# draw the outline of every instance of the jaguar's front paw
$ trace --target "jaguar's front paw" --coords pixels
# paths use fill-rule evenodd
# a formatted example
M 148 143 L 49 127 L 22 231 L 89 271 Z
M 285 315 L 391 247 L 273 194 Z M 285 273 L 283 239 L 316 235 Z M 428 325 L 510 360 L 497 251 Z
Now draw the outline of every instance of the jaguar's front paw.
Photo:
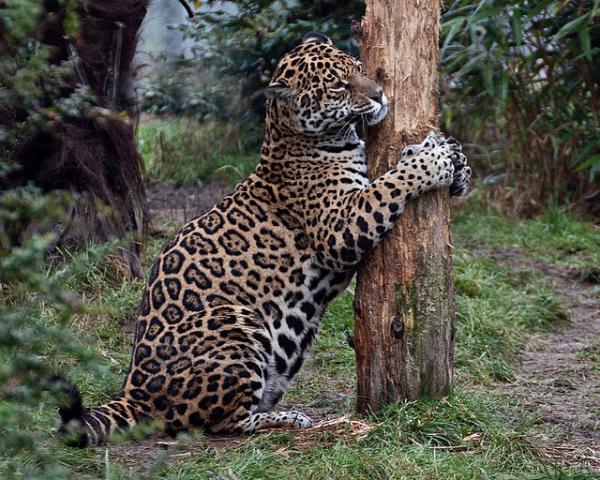
M 400 162 L 410 160 L 422 154 L 430 151 L 436 147 L 443 145 L 447 142 L 446 138 L 432 130 L 420 144 L 414 144 L 408 145 L 402 149 Z
M 409 145 L 403 149 L 398 168 L 405 168 L 409 166 L 419 167 L 427 173 L 433 174 L 433 178 L 426 184 L 433 188 L 450 187 L 450 194 L 456 196 L 464 195 L 468 190 L 471 174 L 471 169 L 467 164 L 466 158 L 462 151 L 462 146 L 452 137 L 445 137 L 438 133 L 431 131 L 421 144 Z
M 434 188 L 442 188 L 451 186 L 453 182 L 455 172 L 455 168 L 454 164 L 449 157 L 446 146 L 444 145 L 433 148 L 431 155 L 434 159 L 434 164 L 433 171 L 435 175 L 433 184 Z
M 467 165 L 467 161 L 466 157 L 462 152 L 462 147 L 453 137 L 449 137 L 446 142 L 450 148 L 450 158 L 454 166 L 454 171 L 452 184 L 450 186 L 450 196 L 462 196 L 466 194 L 469 188 L 471 175 L 472 171 L 471 167 Z

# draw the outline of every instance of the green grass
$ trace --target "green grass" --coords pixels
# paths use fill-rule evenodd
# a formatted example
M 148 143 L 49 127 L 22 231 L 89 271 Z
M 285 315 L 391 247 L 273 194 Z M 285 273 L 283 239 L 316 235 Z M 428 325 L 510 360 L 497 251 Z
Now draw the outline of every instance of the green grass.
M 325 433 L 307 445 L 290 433 L 268 433 L 232 450 L 210 450 L 197 453 L 192 460 L 182 465 L 166 464 L 160 471 L 161 477 L 168 479 L 205 479 L 210 471 L 234 473 L 238 479 L 278 479 L 295 478 L 318 479 L 417 478 L 461 479 L 470 478 L 540 478 L 551 478 L 552 468 L 541 463 L 535 450 L 523 437 L 524 433 L 503 427 L 504 423 L 485 405 L 467 395 L 456 395 L 440 402 L 420 401 L 392 406 L 371 422 L 372 429 L 362 438 L 357 438 L 349 432 L 337 432 L 333 437 Z M 527 476 L 521 476 L 521 472 L 527 472 Z
M 146 179 L 149 185 L 177 187 L 182 186 L 197 186 L 219 177 L 225 177 L 232 182 L 236 182 L 245 177 L 253 170 L 259 154 L 244 147 L 239 126 L 208 123 L 201 124 L 189 119 L 172 119 L 168 121 L 157 120 L 140 123 L 138 130 L 138 148 L 144 159 L 146 171 Z
M 592 225 L 591 223 L 577 220 L 563 210 L 551 207 L 541 218 L 524 220 L 510 219 L 491 210 L 474 199 L 454 217 L 454 233 L 467 247 L 476 248 L 484 246 L 524 248 L 536 258 L 551 263 L 572 268 L 579 274 L 581 280 L 598 282 L 600 275 L 600 227 Z
M 454 256 L 455 278 L 458 306 L 458 336 L 455 361 L 457 367 L 480 381 L 498 380 L 503 381 L 511 379 L 514 373 L 514 357 L 525 334 L 532 331 L 550 328 L 568 319 L 568 312 L 561 303 L 548 282 L 529 270 L 511 271 L 505 266 L 491 261 L 483 255 L 472 252 L 467 248 L 457 247 Z
M 192 479 L 216 478 L 216 473 L 233 475 L 238 479 L 378 479 L 382 478 L 415 479 L 590 479 L 594 476 L 583 471 L 555 468 L 542 458 L 527 438 L 528 422 L 491 388 L 495 381 L 509 379 L 515 374 L 515 356 L 527 333 L 554 328 L 566 319 L 566 313 L 547 281 L 526 268 L 515 272 L 491 260 L 482 246 L 519 246 L 532 256 L 560 264 L 598 255 L 600 250 L 593 227 L 570 219 L 566 214 L 554 213 L 537 220 L 512 221 L 477 208 L 467 208 L 455 218 L 455 275 L 457 290 L 459 327 L 456 348 L 457 388 L 449 398 L 439 401 L 421 400 L 390 406 L 386 411 L 365 421 L 372 428 L 363 436 L 356 436 L 345 426 L 305 438 L 300 434 L 274 432 L 253 436 L 237 447 L 195 449 L 191 457 L 164 458 L 159 452 L 139 463 L 135 471 L 115 460 L 114 446 L 83 450 L 63 448 L 54 437 L 57 423 L 56 409 L 48 399 L 35 408 L 8 402 L 0 403 L 0 411 L 13 416 L 23 415 L 25 428 L 37 436 L 41 453 L 33 458 L 29 453 L 7 457 L 0 451 L 0 478 L 33 477 L 34 468 L 53 458 L 53 470 L 44 470 L 39 478 L 135 478 Z M 95 367 L 81 366 L 72 355 L 59 353 L 53 361 L 79 385 L 87 406 L 105 401 L 119 389 L 129 361 L 131 336 L 122 328 L 135 313 L 143 287 L 142 281 L 124 282 L 119 278 L 120 266 L 116 243 L 102 246 L 92 245 L 78 253 L 66 254 L 49 262 L 46 274 L 79 295 L 85 307 L 68 323 L 71 331 L 88 348 Z M 305 371 L 285 398 L 285 402 L 324 407 L 337 415 L 352 413 L 355 387 L 354 351 L 348 346 L 347 335 L 353 328 L 352 296 L 347 291 L 330 307 L 323 320 L 322 329 Z M 3 301 L 34 304 L 35 317 L 24 321 L 42 321 L 60 326 L 59 311 L 45 302 L 38 303 L 25 291 L 7 287 L 0 290 Z M 159 251 L 163 239 L 153 239 L 148 250 L 150 259 Z M 188 440 L 183 439 L 179 448 L 185 453 Z

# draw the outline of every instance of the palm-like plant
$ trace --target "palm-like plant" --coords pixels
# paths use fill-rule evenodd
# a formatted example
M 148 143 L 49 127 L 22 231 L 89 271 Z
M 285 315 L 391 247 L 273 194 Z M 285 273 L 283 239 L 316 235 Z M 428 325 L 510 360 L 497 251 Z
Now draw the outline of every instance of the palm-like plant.
M 600 47 L 600 26 L 597 21 L 600 10 L 600 1 L 560 1 L 550 0 L 513 2 L 498 0 L 455 0 L 444 14 L 443 25 L 442 59 L 445 76 L 443 118 L 446 127 L 474 140 L 483 139 L 499 144 L 509 184 L 515 187 L 510 202 L 520 213 L 526 213 L 549 204 L 580 200 L 594 190 L 600 171 L 600 119 L 598 113 L 598 96 L 600 92 L 600 63 L 597 58 Z

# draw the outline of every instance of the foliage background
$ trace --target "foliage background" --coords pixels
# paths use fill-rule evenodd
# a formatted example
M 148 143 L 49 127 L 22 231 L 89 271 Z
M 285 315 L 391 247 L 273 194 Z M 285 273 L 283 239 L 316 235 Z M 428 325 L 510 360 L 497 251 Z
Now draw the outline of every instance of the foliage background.
M 517 214 L 538 213 L 547 206 L 578 202 L 590 212 L 600 213 L 591 203 L 599 201 L 600 147 L 600 118 L 598 108 L 600 89 L 600 25 L 597 20 L 600 13 L 600 1 L 554 1 L 550 0 L 513 2 L 485 0 L 478 1 L 458 0 L 451 3 L 443 18 L 442 65 L 442 118 L 445 129 L 456 132 L 458 137 L 477 144 L 478 150 L 490 159 L 488 165 L 495 174 L 504 174 L 505 178 L 495 199 Z

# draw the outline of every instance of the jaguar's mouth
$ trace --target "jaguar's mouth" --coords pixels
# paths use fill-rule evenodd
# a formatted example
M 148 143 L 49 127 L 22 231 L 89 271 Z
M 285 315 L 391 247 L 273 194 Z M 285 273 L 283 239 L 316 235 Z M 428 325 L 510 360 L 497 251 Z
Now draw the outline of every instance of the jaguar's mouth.
M 373 104 L 373 110 L 370 112 L 364 115 L 365 120 L 368 125 L 371 126 L 381 122 L 388 112 L 388 102 L 387 98 L 384 93 L 381 99 L 381 103 L 371 99 L 371 101 Z

